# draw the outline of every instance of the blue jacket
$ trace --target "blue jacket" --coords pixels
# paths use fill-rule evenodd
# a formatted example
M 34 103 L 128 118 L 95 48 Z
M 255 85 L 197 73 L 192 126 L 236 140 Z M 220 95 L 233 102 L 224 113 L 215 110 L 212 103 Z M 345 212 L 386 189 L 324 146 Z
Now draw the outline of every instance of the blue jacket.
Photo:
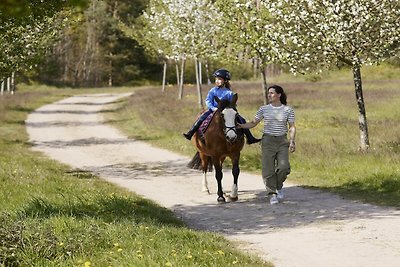
M 214 96 L 216 96 L 220 99 L 226 99 L 230 101 L 232 100 L 233 93 L 230 89 L 226 88 L 224 88 L 214 87 L 210 89 L 205 100 L 206 106 L 210 109 L 214 111 L 217 109 L 218 105 L 218 103 L 214 100 Z

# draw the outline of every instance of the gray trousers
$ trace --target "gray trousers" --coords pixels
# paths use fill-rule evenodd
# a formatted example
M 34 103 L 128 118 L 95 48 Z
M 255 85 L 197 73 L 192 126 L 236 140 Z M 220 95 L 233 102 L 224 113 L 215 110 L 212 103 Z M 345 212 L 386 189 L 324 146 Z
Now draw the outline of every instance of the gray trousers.
M 273 193 L 277 190 L 281 190 L 284 182 L 290 172 L 289 153 L 289 143 L 287 139 L 286 135 L 280 136 L 273 136 L 264 134 L 262 140 L 262 177 L 268 193 Z

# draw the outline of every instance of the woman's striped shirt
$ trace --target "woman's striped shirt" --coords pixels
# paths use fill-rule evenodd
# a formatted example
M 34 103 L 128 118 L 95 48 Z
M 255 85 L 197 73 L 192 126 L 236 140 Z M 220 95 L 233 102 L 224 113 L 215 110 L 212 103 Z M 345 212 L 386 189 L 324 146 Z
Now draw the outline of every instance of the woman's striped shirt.
M 275 107 L 270 104 L 264 105 L 260 107 L 255 116 L 255 119 L 258 121 L 262 119 L 264 120 L 264 128 L 263 133 L 275 136 L 279 136 L 286 135 L 288 131 L 288 123 L 295 123 L 295 117 L 294 110 L 290 106 L 282 105 L 278 107 Z

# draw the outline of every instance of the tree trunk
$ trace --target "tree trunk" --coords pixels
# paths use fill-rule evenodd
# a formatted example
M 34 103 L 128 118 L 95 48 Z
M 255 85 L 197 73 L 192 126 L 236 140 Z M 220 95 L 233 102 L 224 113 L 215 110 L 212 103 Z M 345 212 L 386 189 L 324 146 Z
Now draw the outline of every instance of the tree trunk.
M 111 51 L 109 54 L 109 73 L 108 86 L 111 87 L 113 86 L 113 63 L 112 59 L 113 55 Z
M 176 60 L 175 63 L 176 61 L 175 67 L 176 65 L 176 73 L 177 83 L 177 87 L 180 88 L 180 81 L 179 76 L 180 78 L 179 71 L 179 67 L 178 62 L 180 61 Z
M 199 82 L 201 86 L 202 83 L 202 79 L 203 81 L 202 74 L 202 64 L 200 60 L 198 64 L 199 70 L 198 68 L 199 78 Z
M 359 111 L 359 120 L 360 142 L 360 150 L 364 152 L 368 150 L 370 145 L 369 142 L 368 131 L 366 113 L 363 95 L 362 86 L 361 72 L 360 65 L 358 64 L 354 64 L 352 68 L 355 88 L 355 93 L 358 107 Z
M 265 71 L 265 68 L 263 67 L 260 68 L 260 60 L 258 58 L 254 58 L 253 61 L 253 74 L 254 78 L 258 78 L 258 75 L 259 71 Z
M 211 81 L 209 73 L 209 69 L 208 62 L 206 62 L 205 65 L 206 71 L 207 81 L 207 85 L 211 85 Z
M 1 85 L 0 89 L 1 87 L 0 91 L 0 95 L 3 95 L 5 82 L 4 83 L 4 79 L 1 83 Z
M 113 85 L 113 54 L 112 49 L 113 48 L 109 47 L 109 76 L 108 83 L 109 87 L 112 87 Z M 110 5 L 111 13 L 112 11 L 112 16 L 115 21 L 118 21 L 119 17 L 118 16 L 118 2 L 115 2 L 114 5 Z M 99 80 L 101 81 L 101 76 L 99 76 Z M 99 63 L 98 61 L 96 65 L 99 65 Z M 97 52 L 99 53 L 99 49 L 96 50 L 98 50 Z M 97 67 L 99 66 L 95 66 Z
M 266 72 L 266 68 L 265 64 L 262 64 L 261 69 L 260 67 L 263 80 L 262 88 L 263 92 L 263 99 L 264 105 L 267 104 L 268 101 L 267 100 L 268 87 L 267 82 Z
M 203 109 L 203 103 L 201 87 L 201 76 L 200 72 L 201 70 L 199 66 L 200 64 L 197 58 L 195 60 L 195 64 L 196 80 L 198 96 L 198 100 L 199 108 Z
M 182 56 L 181 68 L 180 72 L 181 76 L 180 80 L 179 93 L 178 98 L 180 101 L 183 97 L 184 78 L 184 74 L 185 64 L 186 59 L 183 57 Z
M 10 86 L 11 94 L 14 94 L 15 92 L 15 72 L 12 72 L 10 79 Z
M 163 71 L 162 86 L 162 90 L 161 90 L 163 94 L 165 91 L 166 78 L 167 66 L 167 60 L 164 60 L 163 67 Z
M 7 90 L 10 94 L 11 92 L 11 79 L 9 76 L 7 79 Z

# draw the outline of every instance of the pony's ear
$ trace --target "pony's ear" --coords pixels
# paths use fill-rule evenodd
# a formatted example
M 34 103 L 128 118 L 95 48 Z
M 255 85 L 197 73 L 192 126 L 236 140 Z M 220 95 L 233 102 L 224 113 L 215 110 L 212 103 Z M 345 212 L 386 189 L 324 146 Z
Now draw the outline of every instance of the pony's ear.
M 236 103 L 238 99 L 238 95 L 239 94 L 235 93 L 232 98 L 232 103 L 235 107 L 236 105 Z
M 221 101 L 217 96 L 214 96 L 214 100 L 219 104 Z

